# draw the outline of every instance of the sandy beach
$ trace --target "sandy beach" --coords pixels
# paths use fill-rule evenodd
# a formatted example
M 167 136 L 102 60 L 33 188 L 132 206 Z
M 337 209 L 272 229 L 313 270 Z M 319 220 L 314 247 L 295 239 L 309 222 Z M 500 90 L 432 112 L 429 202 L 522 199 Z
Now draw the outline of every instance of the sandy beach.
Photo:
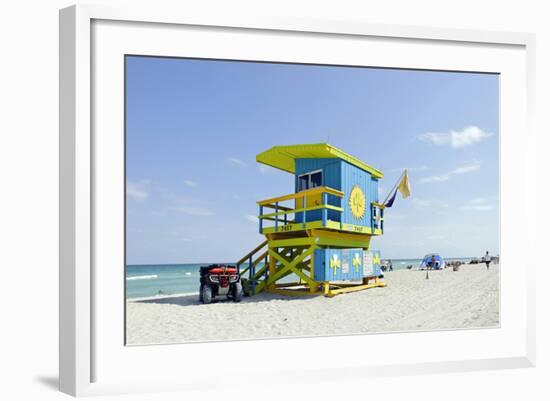
M 424 271 L 400 270 L 386 273 L 384 280 L 388 286 L 327 298 L 321 296 L 299 297 L 288 297 L 266 293 L 243 299 L 242 303 L 220 302 L 208 305 L 199 304 L 197 295 L 169 296 L 127 301 L 127 345 L 174 343 L 194 341 L 228 340 L 384 332 L 468 328 L 499 327 L 499 265 L 492 264 L 489 271 L 481 264 L 459 266 L 461 270 L 454 272 L 450 267 L 442 271 L 430 271 L 428 281 Z

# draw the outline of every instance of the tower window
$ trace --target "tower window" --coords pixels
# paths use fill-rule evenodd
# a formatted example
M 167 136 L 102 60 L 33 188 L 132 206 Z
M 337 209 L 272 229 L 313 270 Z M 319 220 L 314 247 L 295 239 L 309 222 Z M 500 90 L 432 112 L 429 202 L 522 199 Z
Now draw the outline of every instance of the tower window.
M 298 176 L 298 191 L 301 191 L 317 187 L 322 186 L 322 169 L 317 171 L 310 172 Z

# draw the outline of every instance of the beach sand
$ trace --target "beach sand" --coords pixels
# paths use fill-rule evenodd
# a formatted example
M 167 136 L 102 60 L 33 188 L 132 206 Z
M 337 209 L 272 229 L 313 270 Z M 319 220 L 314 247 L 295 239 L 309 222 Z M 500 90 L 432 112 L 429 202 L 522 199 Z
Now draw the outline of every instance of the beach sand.
M 383 332 L 494 327 L 499 327 L 499 265 L 492 264 L 488 272 L 484 264 L 461 265 L 459 271 L 453 272 L 450 267 L 442 271 L 430 271 L 427 281 L 425 271 L 400 270 L 386 273 L 384 280 L 387 286 L 326 298 L 322 296 L 288 297 L 266 293 L 244 298 L 242 303 L 222 302 L 206 305 L 199 304 L 197 295 L 186 295 L 127 301 L 127 345 L 174 343 L 201 341 L 349 334 Z

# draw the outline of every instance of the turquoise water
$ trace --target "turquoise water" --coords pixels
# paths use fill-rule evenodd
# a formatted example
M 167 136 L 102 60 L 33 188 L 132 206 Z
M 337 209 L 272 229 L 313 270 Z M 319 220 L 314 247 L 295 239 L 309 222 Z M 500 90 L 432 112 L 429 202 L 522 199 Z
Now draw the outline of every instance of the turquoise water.
M 391 259 L 394 270 L 398 270 L 405 269 L 411 264 L 414 268 L 418 267 L 422 261 L 422 259 Z M 446 262 L 455 261 L 461 261 L 467 264 L 473 257 L 458 257 L 456 258 L 445 258 Z M 387 260 L 386 258 L 381 260 Z
M 145 265 L 127 265 L 126 270 L 126 297 L 129 299 L 147 297 L 158 295 L 185 294 L 198 293 L 200 276 L 199 271 L 200 266 L 207 265 L 211 263 L 200 263 L 198 264 Z M 393 269 L 396 270 L 406 269 L 407 265 L 419 266 L 421 259 L 392 259 Z M 446 260 L 459 260 L 467 262 L 472 258 L 449 258 Z M 385 274 L 391 274 L 389 271 Z M 261 268 L 260 264 L 257 269 Z M 291 276 L 287 277 L 292 280 Z
M 162 265 L 127 265 L 126 270 L 126 297 L 129 299 L 133 298 L 148 297 L 161 294 L 168 295 L 172 294 L 193 293 L 198 293 L 200 276 L 199 271 L 200 266 L 208 265 L 208 262 L 203 264 L 184 264 Z

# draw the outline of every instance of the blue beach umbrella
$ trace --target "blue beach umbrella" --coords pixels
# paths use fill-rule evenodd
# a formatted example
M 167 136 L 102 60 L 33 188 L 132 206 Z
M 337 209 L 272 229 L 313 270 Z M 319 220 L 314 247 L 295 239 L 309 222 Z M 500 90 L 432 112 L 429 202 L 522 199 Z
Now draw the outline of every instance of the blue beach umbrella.
M 431 253 L 425 256 L 422 261 L 420 265 L 421 269 L 430 267 L 433 270 L 437 270 L 444 269 L 445 267 L 445 261 L 439 254 Z M 432 258 L 435 259 L 434 265 L 431 265 L 432 261 Z

